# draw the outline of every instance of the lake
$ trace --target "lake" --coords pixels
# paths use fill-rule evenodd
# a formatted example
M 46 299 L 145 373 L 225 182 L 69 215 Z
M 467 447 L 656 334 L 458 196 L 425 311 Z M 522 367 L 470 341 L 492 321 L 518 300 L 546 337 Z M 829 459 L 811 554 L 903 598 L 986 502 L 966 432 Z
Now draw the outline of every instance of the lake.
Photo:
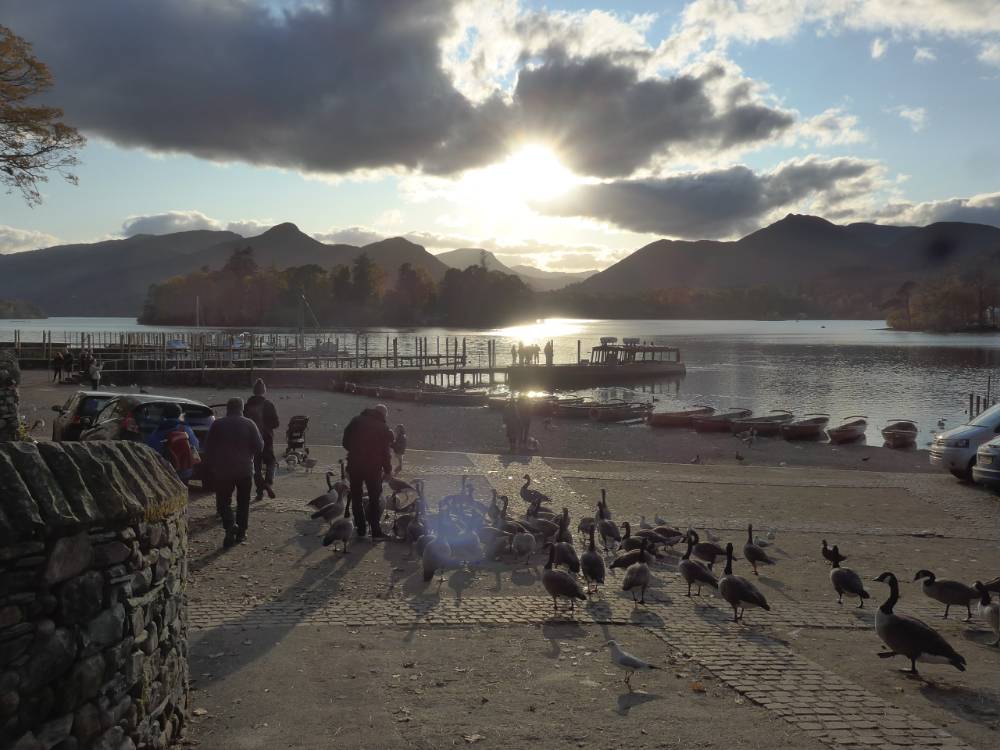
M 1000 336 L 987 334 L 928 334 L 887 330 L 883 321 L 649 321 L 552 319 L 527 325 L 487 331 L 432 328 L 398 330 L 381 328 L 365 330 L 372 350 L 385 348 L 385 336 L 399 336 L 400 346 L 409 351 L 417 334 L 427 337 L 431 350 L 446 337 L 467 337 L 469 356 L 473 364 L 486 362 L 486 339 L 497 338 L 500 364 L 507 364 L 512 342 L 539 343 L 554 340 L 556 362 L 574 361 L 579 340 L 585 357 L 602 336 L 632 337 L 680 348 L 689 372 L 683 379 L 629 388 L 600 389 L 599 396 L 616 398 L 657 399 L 658 410 L 691 403 L 746 407 L 761 415 L 771 409 L 786 408 L 798 413 L 825 412 L 836 418 L 863 413 L 879 428 L 888 418 L 912 418 L 921 428 L 919 445 L 924 446 L 938 430 L 939 419 L 950 427 L 964 422 L 969 392 L 986 393 L 988 377 L 995 374 L 1000 360 Z M 38 321 L 0 321 L 0 340 L 11 341 L 13 329 L 20 329 L 23 340 L 41 340 L 41 331 L 51 330 L 57 343 L 82 332 L 174 331 L 179 329 L 141 326 L 126 318 L 52 318 Z M 321 337 L 339 337 L 353 348 L 355 332 L 331 331 Z

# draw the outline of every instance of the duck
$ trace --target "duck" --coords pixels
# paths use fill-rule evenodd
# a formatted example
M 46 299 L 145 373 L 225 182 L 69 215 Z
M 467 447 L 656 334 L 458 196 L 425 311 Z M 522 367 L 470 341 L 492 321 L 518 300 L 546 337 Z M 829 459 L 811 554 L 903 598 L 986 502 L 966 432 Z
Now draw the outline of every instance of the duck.
M 355 532 L 354 524 L 350 517 L 350 506 L 346 505 L 343 516 L 332 521 L 329 528 L 323 538 L 322 542 L 323 546 L 329 546 L 338 541 L 343 542 L 343 551 L 346 555 L 348 551 L 348 546 Z
M 437 571 L 441 571 L 441 576 L 439 580 L 443 582 L 443 572 L 445 568 L 453 565 L 451 546 L 444 538 L 434 538 L 426 544 L 421 554 L 423 578 L 424 583 L 431 581 Z
M 652 563 L 655 557 L 646 550 L 647 540 L 642 539 L 640 548 L 619 555 L 614 559 L 610 565 L 611 568 L 624 568 L 626 569 L 637 562 Z
M 774 565 L 775 561 L 766 554 L 759 546 L 754 543 L 753 536 L 753 526 L 749 523 L 747 541 L 743 549 L 745 559 L 751 564 L 754 575 L 758 575 L 757 565 Z
M 644 596 L 651 579 L 649 567 L 645 561 L 640 560 L 628 566 L 622 584 L 622 591 L 628 591 L 632 594 L 634 605 L 641 604 L 645 605 Z M 638 601 L 636 599 L 636 590 L 640 591 L 641 595 Z
M 832 549 L 828 547 L 826 539 L 822 539 L 821 555 L 832 564 L 836 560 L 838 563 L 846 561 L 847 557 L 840 554 L 838 546 L 834 545 Z
M 976 581 L 974 585 L 976 589 L 980 594 L 980 602 L 978 606 L 978 614 L 988 623 L 994 632 L 995 640 L 988 645 L 995 647 L 1000 647 L 1000 603 L 991 602 L 991 595 L 982 582 Z
M 689 530 L 694 542 L 693 551 L 693 556 L 706 562 L 709 570 L 711 570 L 717 557 L 725 556 L 727 551 L 715 542 L 700 542 L 698 534 L 693 530 Z
M 532 480 L 530 474 L 525 474 L 522 478 L 526 481 L 520 490 L 520 495 L 527 504 L 551 502 L 551 498 L 539 491 L 530 487 Z
M 555 550 L 555 563 L 558 565 L 564 565 L 574 574 L 580 574 L 581 564 L 574 547 L 571 543 L 561 542 L 556 542 L 553 546 Z
M 980 598 L 980 594 L 977 590 L 958 581 L 943 579 L 937 579 L 934 573 L 924 568 L 915 574 L 914 581 L 924 579 L 921 587 L 925 595 L 947 606 L 942 619 L 947 619 L 951 605 L 967 606 L 967 617 L 962 620 L 967 623 L 972 619 L 971 602 Z
M 698 593 L 700 597 L 702 585 L 708 585 L 718 589 L 718 581 L 714 574 L 701 564 L 691 558 L 693 543 L 692 537 L 687 536 L 687 549 L 678 564 L 678 571 L 686 582 L 688 588 L 686 596 L 691 597 L 691 587 L 696 584 L 698 588 Z
M 558 612 L 558 598 L 565 598 L 570 600 L 571 611 L 575 611 L 575 600 L 586 601 L 587 597 L 576 578 L 567 572 L 554 568 L 556 551 L 554 545 L 549 545 L 549 557 L 542 575 L 542 583 L 544 588 L 553 599 L 554 612 Z
M 890 591 L 889 596 L 876 613 L 876 633 L 889 650 L 878 654 L 880 658 L 890 658 L 900 654 L 911 660 L 911 669 L 906 671 L 917 675 L 916 661 L 932 663 L 949 663 L 960 671 L 965 671 L 966 660 L 935 630 L 916 618 L 894 613 L 894 608 L 899 598 L 899 590 L 897 578 L 892 572 L 884 572 L 874 580 L 888 584 Z
M 859 603 L 857 608 L 864 608 L 864 601 L 871 596 L 864 587 L 862 580 L 856 572 L 849 568 L 841 568 L 838 560 L 833 560 L 830 576 L 831 582 L 838 596 L 838 605 L 842 604 L 843 593 L 847 593 L 859 597 Z
M 591 586 L 593 586 L 595 593 L 598 585 L 603 585 L 605 581 L 605 565 L 603 557 L 596 551 L 595 540 L 595 530 L 592 526 L 589 531 L 589 545 L 587 550 L 583 554 L 580 559 L 581 570 L 584 577 L 587 582 L 587 594 L 591 593 Z
M 745 609 L 755 607 L 770 611 L 770 607 L 764 595 L 747 579 L 733 574 L 732 566 L 733 558 L 733 543 L 727 543 L 725 551 L 726 557 L 726 563 L 723 576 L 718 583 L 719 594 L 731 605 L 734 611 L 734 622 L 742 622 Z

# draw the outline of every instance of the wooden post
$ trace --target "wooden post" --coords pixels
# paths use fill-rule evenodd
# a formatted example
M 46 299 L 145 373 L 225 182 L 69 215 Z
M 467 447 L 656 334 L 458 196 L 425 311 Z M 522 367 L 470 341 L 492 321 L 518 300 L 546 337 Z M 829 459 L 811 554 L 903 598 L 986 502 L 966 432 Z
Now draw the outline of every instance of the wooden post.
M 975 414 L 972 416 L 978 416 L 981 410 L 981 397 L 978 395 L 976 395 L 975 400 Z
M 582 341 L 578 340 L 577 345 L 577 356 L 576 363 L 574 364 L 579 364 L 581 360 L 581 342 Z

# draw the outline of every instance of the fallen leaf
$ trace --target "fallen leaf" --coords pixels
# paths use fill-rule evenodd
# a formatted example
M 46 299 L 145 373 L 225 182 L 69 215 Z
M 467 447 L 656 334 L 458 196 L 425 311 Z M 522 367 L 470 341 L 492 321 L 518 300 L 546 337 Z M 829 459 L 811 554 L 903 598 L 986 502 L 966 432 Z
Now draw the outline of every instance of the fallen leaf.
M 699 681 L 695 681 L 690 684 L 690 688 L 692 692 L 699 693 L 705 693 L 706 689 L 703 684 Z

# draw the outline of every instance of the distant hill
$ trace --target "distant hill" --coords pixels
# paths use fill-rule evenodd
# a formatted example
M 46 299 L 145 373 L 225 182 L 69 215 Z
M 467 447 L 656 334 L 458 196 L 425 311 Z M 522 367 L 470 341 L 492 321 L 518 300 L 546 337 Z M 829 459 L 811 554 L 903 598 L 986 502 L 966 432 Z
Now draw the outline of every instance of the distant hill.
M 437 281 L 443 276 L 448 267 L 421 247 L 401 238 L 387 239 L 361 248 L 345 244 L 326 245 L 301 232 L 294 224 L 284 222 L 255 237 L 245 238 L 232 232 L 204 230 L 158 235 L 136 235 L 126 239 L 58 246 L 0 256 L 0 298 L 16 298 L 37 305 L 53 316 L 134 316 L 141 309 L 150 285 L 206 267 L 220 268 L 234 250 L 251 246 L 258 265 L 282 268 L 312 264 L 327 268 L 349 263 L 363 250 L 389 274 L 391 284 L 400 264 L 407 262 L 424 269 Z
M 545 271 L 526 264 L 521 264 L 510 267 L 499 261 L 492 252 L 478 248 L 460 248 L 455 250 L 440 253 L 435 257 L 454 268 L 462 269 L 485 262 L 487 269 L 518 276 L 532 289 L 538 292 L 553 291 L 583 280 L 595 272 L 572 273 Z
M 769 226 L 733 242 L 659 240 L 644 247 L 605 270 L 570 288 L 576 292 L 618 295 L 677 288 L 729 288 L 768 285 L 784 288 L 832 279 L 864 285 L 877 281 L 887 285 L 910 277 L 919 278 L 968 261 L 980 255 L 1000 252 L 1000 228 L 976 224 L 940 223 L 922 227 L 884 227 L 868 224 L 838 226 L 818 217 L 791 215 Z
M 19 300 L 8 300 L 0 299 L 0 319 L 42 319 L 46 317 L 44 313 L 35 305 Z

